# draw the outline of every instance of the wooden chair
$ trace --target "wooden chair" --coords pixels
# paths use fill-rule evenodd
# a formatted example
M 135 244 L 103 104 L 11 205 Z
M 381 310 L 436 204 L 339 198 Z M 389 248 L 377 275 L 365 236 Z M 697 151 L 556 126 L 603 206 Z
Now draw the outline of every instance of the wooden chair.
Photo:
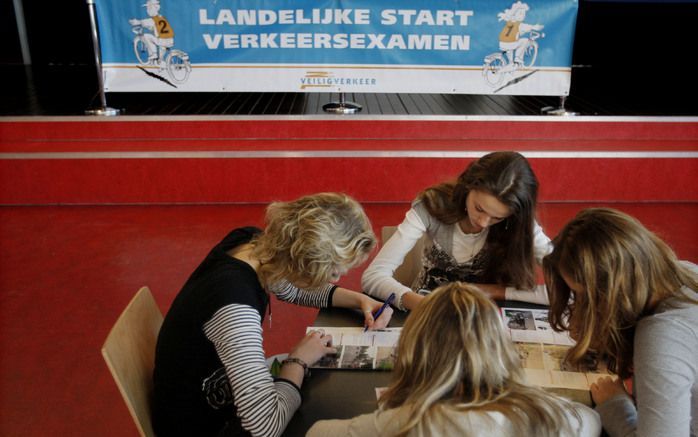
M 163 321 L 163 316 L 148 287 L 143 287 L 136 294 L 119 317 L 108 336 L 102 348 L 102 354 L 107 364 L 141 436 L 154 436 L 151 418 L 151 400 L 153 389 L 153 375 L 155 348 L 158 334 Z
M 411 287 L 413 282 L 419 273 L 422 267 L 421 257 L 423 252 L 425 237 L 422 237 L 408 253 L 407 253 L 403 262 L 394 272 L 393 277 L 399 282 L 407 287 Z M 397 226 L 384 226 L 381 231 L 382 244 L 385 244 L 397 229 Z

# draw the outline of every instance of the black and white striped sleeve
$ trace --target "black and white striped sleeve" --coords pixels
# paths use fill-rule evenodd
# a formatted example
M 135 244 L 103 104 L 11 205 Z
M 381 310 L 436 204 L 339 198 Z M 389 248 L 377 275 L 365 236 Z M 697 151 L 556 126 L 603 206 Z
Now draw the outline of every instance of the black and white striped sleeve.
M 251 306 L 239 304 L 230 304 L 218 310 L 204 326 L 204 333 L 213 344 L 224 366 L 232 389 L 234 401 L 242 426 L 254 436 L 280 436 L 302 401 L 299 389 L 291 381 L 273 379 L 266 365 L 262 343 L 262 327 L 259 313 Z
M 317 288 L 307 289 L 298 288 L 288 281 L 282 280 L 270 286 L 269 291 L 273 293 L 280 300 L 308 307 L 322 308 L 331 307 L 332 297 L 337 286 L 333 284 L 327 284 Z

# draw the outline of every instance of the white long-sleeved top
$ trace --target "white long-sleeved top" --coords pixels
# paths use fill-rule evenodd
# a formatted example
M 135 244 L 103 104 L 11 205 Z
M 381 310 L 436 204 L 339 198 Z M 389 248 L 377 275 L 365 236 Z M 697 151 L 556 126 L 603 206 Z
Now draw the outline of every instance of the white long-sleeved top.
M 406 256 L 423 236 L 427 233 L 427 226 L 413 206 L 407 213 L 404 220 L 389 240 L 383 244 L 382 248 L 362 275 L 362 289 L 371 296 L 385 300 L 391 293 L 395 293 L 397 302 L 401 302 L 403 294 L 414 290 L 398 282 L 393 276 L 394 272 L 403 262 Z M 488 232 L 488 228 L 476 234 L 465 234 L 457 224 L 443 226 L 453 226 L 453 238 L 451 255 L 459 265 L 473 259 L 480 251 L 484 247 Z M 506 299 L 542 304 L 548 304 L 547 292 L 544 285 L 538 285 L 532 290 L 519 290 L 508 286 L 505 291 Z M 541 263 L 543 257 L 552 251 L 552 246 L 551 242 L 538 223 L 534 225 L 534 255 L 537 262 Z

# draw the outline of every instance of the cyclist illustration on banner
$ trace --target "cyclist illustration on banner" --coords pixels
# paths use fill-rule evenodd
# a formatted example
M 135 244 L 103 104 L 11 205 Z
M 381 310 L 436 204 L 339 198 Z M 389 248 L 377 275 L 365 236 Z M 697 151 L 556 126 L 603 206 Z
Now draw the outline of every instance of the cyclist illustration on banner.
M 499 35 L 499 47 L 500 51 L 487 55 L 484 60 L 483 71 L 484 78 L 489 85 L 494 87 L 502 83 L 505 77 L 512 77 L 512 79 L 496 90 L 496 92 L 507 86 L 517 83 L 533 74 L 535 70 L 517 76 L 516 73 L 531 69 L 536 60 L 538 52 L 538 39 L 545 36 L 541 31 L 544 26 L 540 24 L 531 25 L 524 22 L 529 6 L 521 1 L 516 1 L 511 7 L 498 14 L 499 21 L 505 21 L 505 24 Z M 528 38 L 521 35 L 529 33 Z
M 166 82 L 173 86 L 169 81 L 158 74 L 152 73 L 142 67 L 155 66 L 160 68 L 159 72 L 166 71 L 172 82 L 182 84 L 188 79 L 191 68 L 188 54 L 182 50 L 174 49 L 174 30 L 166 18 L 160 14 L 160 0 L 148 0 L 142 6 L 146 8 L 148 18 L 138 19 L 134 18 L 129 20 L 132 30 L 135 35 L 133 42 L 134 53 L 143 71 L 150 75 Z

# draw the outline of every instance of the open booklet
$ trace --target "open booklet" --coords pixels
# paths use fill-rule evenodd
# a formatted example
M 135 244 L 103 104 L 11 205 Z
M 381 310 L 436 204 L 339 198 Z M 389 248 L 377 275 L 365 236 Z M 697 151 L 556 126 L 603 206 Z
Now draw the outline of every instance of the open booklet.
M 315 368 L 340 369 L 392 370 L 395 362 L 395 351 L 402 328 L 388 328 L 381 330 L 364 332 L 364 327 L 308 327 L 306 332 L 322 330 L 326 335 L 331 335 L 333 339 L 333 345 L 337 350 L 337 354 L 327 355 L 311 367 Z
M 566 332 L 558 333 L 553 331 L 548 321 L 548 309 L 532 309 L 510 308 L 501 308 L 501 313 L 504 325 L 517 349 L 529 382 L 533 384 L 550 390 L 564 396 L 589 405 L 591 401 L 589 393 L 589 386 L 600 378 L 609 374 L 603 361 L 590 354 L 579 369 L 572 369 L 564 361 L 567 352 L 575 343 Z
M 528 309 L 504 307 L 500 309 L 504 327 L 517 349 L 529 382 L 576 401 L 591 405 L 589 386 L 600 378 L 609 374 L 603 361 L 590 354 L 580 369 L 573 369 L 564 363 L 565 354 L 575 343 L 566 332 L 558 333 L 553 331 L 548 321 L 548 309 Z M 393 370 L 396 356 L 396 347 L 402 328 L 387 328 L 383 330 L 365 332 L 362 327 L 308 327 L 306 331 L 321 330 L 333 337 L 333 344 L 337 349 L 337 354 L 326 356 L 311 367 L 317 368 L 342 369 Z

